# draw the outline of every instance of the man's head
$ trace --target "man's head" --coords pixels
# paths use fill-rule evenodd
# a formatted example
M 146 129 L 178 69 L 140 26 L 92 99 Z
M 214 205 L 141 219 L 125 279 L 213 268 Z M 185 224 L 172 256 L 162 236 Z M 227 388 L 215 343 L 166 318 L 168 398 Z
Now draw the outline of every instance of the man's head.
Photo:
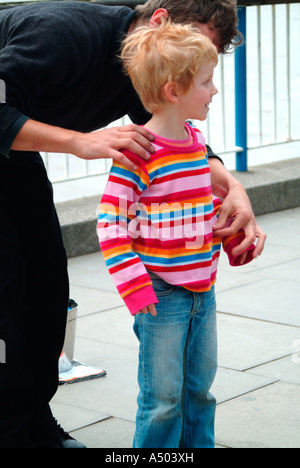
M 146 109 L 150 112 L 170 104 L 165 92 L 166 83 L 175 83 L 179 92 L 183 95 L 188 91 L 201 67 L 207 64 L 213 64 L 214 68 L 218 62 L 218 56 L 217 49 L 207 37 L 199 33 L 199 30 L 190 25 L 175 24 L 169 21 L 164 21 L 158 26 L 152 28 L 149 24 L 138 28 L 124 40 L 121 57 L 125 68 Z
M 200 25 L 200 31 L 204 34 L 208 35 L 211 39 L 214 33 L 218 40 L 213 41 L 218 48 L 220 53 L 225 53 L 242 42 L 242 36 L 238 29 L 238 20 L 236 6 L 236 0 L 149 0 L 143 5 L 136 6 L 137 14 L 137 20 L 140 22 L 146 22 L 150 20 L 157 10 L 165 10 L 167 15 L 172 22 L 186 24 Z M 201 25 L 206 26 L 201 31 Z

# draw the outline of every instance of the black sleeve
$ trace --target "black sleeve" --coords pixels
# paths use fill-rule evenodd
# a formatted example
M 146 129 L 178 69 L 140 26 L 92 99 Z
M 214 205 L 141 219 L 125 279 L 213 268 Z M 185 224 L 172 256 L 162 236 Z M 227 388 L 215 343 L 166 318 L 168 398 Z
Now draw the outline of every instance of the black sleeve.
M 218 159 L 224 166 L 224 163 L 222 159 L 212 151 L 211 147 L 208 145 L 206 145 L 207 149 L 207 152 L 208 158 L 213 158 Z
M 6 103 L 0 103 L 0 153 L 9 158 L 9 150 L 15 138 L 26 121 L 30 118 L 34 118 L 35 109 L 40 106 L 44 95 L 50 95 L 60 84 L 62 89 L 65 83 L 69 84 L 73 76 L 70 66 L 70 55 L 77 55 L 78 44 L 73 40 L 73 36 L 70 31 L 65 31 L 64 25 L 68 23 L 60 17 L 57 9 L 51 7 L 50 3 L 46 2 L 42 5 L 30 5 L 9 10 L 7 15 L 1 16 L 0 29 L 0 79 L 6 84 Z
M 131 107 L 129 111 L 128 109 L 128 115 L 132 122 L 138 125 L 144 125 L 151 119 L 152 115 L 145 109 L 140 100 L 134 89 L 132 89 L 131 98 L 130 96 Z
M 29 118 L 20 112 L 16 109 L 6 104 L 0 104 L 0 154 L 6 157 L 9 157 L 10 149 L 17 135 L 25 123 Z

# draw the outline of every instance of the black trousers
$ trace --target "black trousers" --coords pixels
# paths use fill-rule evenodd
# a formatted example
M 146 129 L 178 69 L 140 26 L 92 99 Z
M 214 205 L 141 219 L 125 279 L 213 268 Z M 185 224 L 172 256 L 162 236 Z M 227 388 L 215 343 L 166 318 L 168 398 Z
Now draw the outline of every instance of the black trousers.
M 28 425 L 38 409 L 46 406 L 56 392 L 58 384 L 58 362 L 64 340 L 69 294 L 69 287 L 67 271 L 67 261 L 59 224 L 53 201 L 53 192 L 42 159 L 38 153 L 15 152 L 9 161 L 0 155 L 0 340 L 5 343 L 6 356 L 5 363 L 0 363 L 0 447 L 17 447 L 26 444 Z

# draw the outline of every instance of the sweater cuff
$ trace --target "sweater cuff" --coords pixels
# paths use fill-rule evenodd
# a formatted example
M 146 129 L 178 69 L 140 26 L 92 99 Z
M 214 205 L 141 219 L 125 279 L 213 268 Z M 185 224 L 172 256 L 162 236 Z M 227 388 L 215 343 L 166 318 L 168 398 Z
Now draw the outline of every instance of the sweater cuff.
M 253 251 L 255 250 L 256 246 L 253 244 L 246 250 L 238 256 L 233 256 L 232 252 L 234 248 L 238 247 L 241 243 L 245 237 L 244 230 L 240 230 L 235 236 L 226 237 L 223 241 L 223 247 L 228 256 L 230 265 L 235 267 L 236 266 L 243 266 L 249 263 L 253 260 Z M 240 263 L 242 255 L 247 251 L 247 256 L 243 264 Z
M 30 118 L 24 115 L 20 115 L 13 123 L 8 129 L 1 140 L 0 149 L 0 153 L 4 156 L 8 158 L 9 158 L 9 154 L 11 149 L 11 147 L 17 135 L 23 126 L 29 119 Z
M 152 286 L 146 286 L 123 298 L 124 301 L 130 312 L 134 316 L 138 312 L 144 308 L 152 304 L 158 304 L 159 302 Z

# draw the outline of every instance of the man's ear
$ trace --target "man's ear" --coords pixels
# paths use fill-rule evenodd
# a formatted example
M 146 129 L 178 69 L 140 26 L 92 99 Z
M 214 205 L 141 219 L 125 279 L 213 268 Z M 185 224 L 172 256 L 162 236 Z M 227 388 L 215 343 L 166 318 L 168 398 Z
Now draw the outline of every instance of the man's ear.
M 173 81 L 169 81 L 171 82 L 166 83 L 164 87 L 164 92 L 166 97 L 169 101 L 173 103 L 177 103 L 178 101 L 179 94 L 178 91 L 178 85 Z
M 161 9 L 157 9 L 153 14 L 150 21 L 150 26 L 153 27 L 154 27 L 161 24 L 163 20 L 168 18 L 169 14 L 167 10 L 162 8 Z

